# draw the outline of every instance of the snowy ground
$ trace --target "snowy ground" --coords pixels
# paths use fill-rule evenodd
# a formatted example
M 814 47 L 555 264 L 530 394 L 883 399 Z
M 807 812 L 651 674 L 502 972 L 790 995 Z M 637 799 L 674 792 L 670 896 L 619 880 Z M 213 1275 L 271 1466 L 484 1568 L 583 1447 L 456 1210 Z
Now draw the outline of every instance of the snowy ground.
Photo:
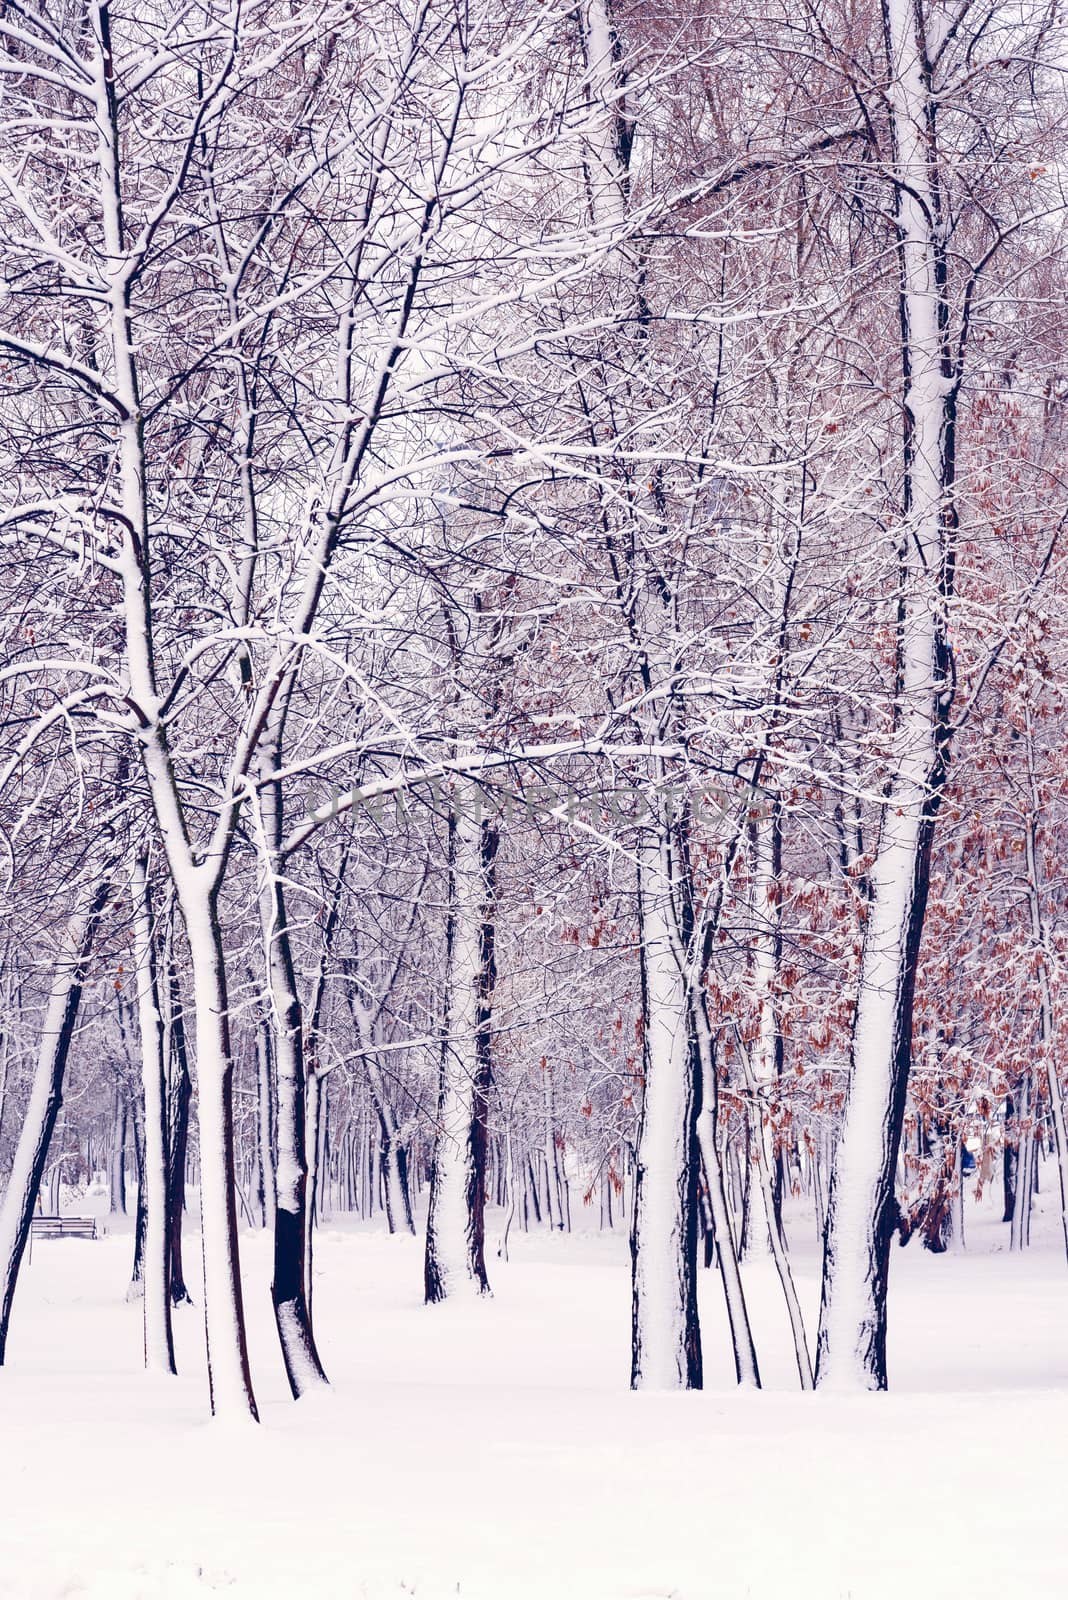
M 1068 1278 L 1049 1216 L 1029 1257 L 1009 1257 L 992 1212 L 970 1217 L 970 1251 L 935 1260 L 913 1243 L 892 1261 L 891 1394 L 850 1398 L 798 1395 L 772 1268 L 757 1264 L 747 1272 L 767 1390 L 756 1395 L 733 1393 L 717 1277 L 703 1274 L 706 1392 L 679 1397 L 628 1393 L 629 1279 L 623 1238 L 517 1236 L 509 1265 L 494 1261 L 494 1300 L 465 1306 L 422 1307 L 420 1244 L 368 1231 L 327 1228 L 319 1238 L 317 1290 L 322 1352 L 335 1386 L 328 1400 L 291 1404 L 277 1356 L 266 1292 L 269 1258 L 263 1237 L 243 1236 L 254 1372 L 264 1426 L 230 1433 L 206 1422 L 199 1311 L 178 1315 L 179 1379 L 161 1383 L 140 1372 L 140 1308 L 124 1303 L 130 1238 L 39 1244 L 18 1292 L 7 1369 L 0 1371 L 0 1593 L 24 1600 L 181 1600 L 215 1594 L 240 1600 L 410 1596 L 475 1600 L 702 1600 L 709 1596 L 1018 1597 L 1068 1593 Z M 806 1243 L 812 1224 L 795 1218 L 801 1287 L 814 1311 L 817 1260 Z

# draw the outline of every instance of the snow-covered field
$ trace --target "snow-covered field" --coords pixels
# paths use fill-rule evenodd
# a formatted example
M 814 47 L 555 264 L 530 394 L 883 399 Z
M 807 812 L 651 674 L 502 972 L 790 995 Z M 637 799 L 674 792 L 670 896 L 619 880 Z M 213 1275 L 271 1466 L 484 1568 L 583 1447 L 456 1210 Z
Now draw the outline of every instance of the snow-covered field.
M 767 1388 L 759 1395 L 734 1392 L 717 1276 L 702 1275 L 706 1390 L 698 1395 L 631 1395 L 628 1382 L 629 1278 L 623 1237 L 514 1235 L 511 1263 L 492 1260 L 495 1298 L 481 1303 L 423 1308 L 419 1242 L 329 1225 L 318 1237 L 317 1313 L 332 1395 L 294 1406 L 284 1383 L 266 1293 L 270 1256 L 263 1236 L 243 1236 L 254 1375 L 264 1426 L 231 1431 L 206 1423 L 199 1309 L 177 1316 L 180 1378 L 161 1383 L 140 1371 L 140 1307 L 125 1303 L 130 1238 L 39 1244 L 18 1293 L 7 1367 L 0 1376 L 0 1593 L 24 1600 L 139 1600 L 143 1597 L 465 1597 L 469 1600 L 701 1600 L 707 1596 L 961 1596 L 1004 1599 L 1068 1593 L 1068 1275 L 1048 1216 L 1028 1257 L 1009 1257 L 992 1212 L 970 1216 L 969 1252 L 935 1260 L 914 1244 L 893 1259 L 890 1394 L 849 1398 L 798 1394 L 772 1267 L 757 1263 L 746 1272 Z M 799 1278 L 813 1322 L 817 1258 L 805 1245 L 812 1223 L 793 1219 Z

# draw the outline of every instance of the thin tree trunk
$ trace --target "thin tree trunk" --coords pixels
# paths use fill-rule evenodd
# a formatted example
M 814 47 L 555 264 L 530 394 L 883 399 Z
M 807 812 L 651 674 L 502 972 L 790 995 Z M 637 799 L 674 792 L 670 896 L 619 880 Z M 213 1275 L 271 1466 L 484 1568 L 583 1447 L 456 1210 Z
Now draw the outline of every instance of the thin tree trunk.
M 963 1166 L 962 1145 L 959 1133 L 956 1138 L 953 1165 L 953 1188 L 951 1200 L 951 1243 L 954 1251 L 963 1251 L 966 1246 L 964 1227 L 964 1198 L 965 1184 Z
M 696 1131 L 703 1163 L 714 1236 L 731 1335 L 737 1380 L 741 1386 L 757 1388 L 761 1386 L 757 1356 L 742 1283 L 724 1183 L 723 1165 L 718 1136 L 718 1087 L 712 1041 L 703 993 L 695 998 L 694 1011 L 701 1076 L 701 1107 L 696 1120 Z
M 1021 1076 L 1016 1095 L 1018 1140 L 1016 1151 L 1016 1183 L 1010 1231 L 1010 1249 L 1015 1251 L 1029 1247 L 1033 1196 L 1035 1151 L 1034 1118 L 1035 1085 L 1032 1071 L 1028 1067 Z
M 1015 1211 L 1017 1162 L 1015 1101 L 1013 1095 L 1009 1095 L 1006 1100 L 1002 1159 L 1003 1221 L 1011 1223 Z
M 924 1247 L 935 1254 L 943 1253 L 948 1247 L 952 1233 L 951 1193 L 954 1167 L 952 1145 L 948 1143 L 949 1130 L 945 1124 L 936 1122 L 933 1137 L 924 1120 L 921 1128 L 923 1156 L 934 1165 L 934 1177 L 930 1194 L 919 1208 L 919 1230 Z
M 818 1133 L 809 1156 L 811 1176 L 811 1183 L 817 1240 L 822 1246 L 825 1236 L 825 1209 L 821 1155 L 822 1133 Z
M 136 1185 L 135 1220 L 131 1274 L 125 1297 L 131 1301 L 141 1299 L 144 1291 L 144 1255 L 146 1224 L 146 1197 L 144 1165 L 143 1108 L 139 1101 L 135 1100 L 131 1120 L 131 1127 Z
M 543 1149 L 546 1173 L 546 1212 L 552 1228 L 562 1231 L 565 1225 L 562 1200 L 562 1189 L 556 1139 L 552 1065 L 546 1058 L 542 1066 L 544 1111 L 543 1134 Z
M 533 1210 L 535 1223 L 539 1226 L 542 1220 L 540 1203 L 538 1195 L 538 1188 L 532 1160 L 528 1155 L 525 1165 L 526 1181 L 525 1193 L 529 1193 L 530 1203 Z
M 306 1091 L 302 1010 L 297 992 L 283 885 L 273 866 L 261 895 L 263 931 L 274 1027 L 273 1038 L 277 1156 L 275 1171 L 275 1214 L 272 1301 L 287 1377 L 295 1399 L 327 1382 L 316 1347 L 306 1291 L 307 1208 Z M 276 817 L 270 828 L 270 840 L 280 838 L 280 820 Z M 281 802 L 274 792 L 275 811 Z
M 2 1139 L 4 1118 L 7 1102 L 10 1050 L 10 1037 L 8 1031 L 5 1027 L 0 1040 L 0 1139 Z M 5 998 L 5 1016 L 11 1016 L 14 1011 L 11 1000 L 12 981 L 9 977 L 6 987 L 7 991 Z
M 1026 816 L 1025 834 L 1028 893 L 1032 941 L 1039 956 L 1040 1028 L 1049 1101 L 1049 1114 L 1058 1174 L 1062 1228 L 1066 1251 L 1068 1255 L 1068 1131 L 1066 1127 L 1064 1100 L 1055 1045 L 1056 1038 L 1054 988 L 1051 981 L 1049 955 L 1042 898 L 1042 863 L 1040 859 L 1037 827 L 1041 801 L 1035 764 L 1033 719 L 1029 705 L 1025 710 L 1025 740 L 1031 805 Z M 1037 1175 L 1033 1186 L 1037 1191 Z
M 304 1211 L 304 1292 L 305 1302 L 311 1316 L 313 1301 L 313 1266 L 314 1230 L 318 1217 L 320 1129 L 322 1098 L 322 1087 L 319 1073 L 315 1070 L 307 1072 L 305 1087 L 305 1164 L 307 1176 L 306 1204 Z M 358 1171 L 359 1216 L 367 1216 L 364 1192 L 366 1176 L 366 1163 L 361 1159 Z
M 415 1227 L 410 1194 L 408 1157 L 400 1136 L 400 1129 L 375 1050 L 376 1034 L 374 1022 L 361 1006 L 350 988 L 348 992 L 349 1003 L 358 1042 L 362 1051 L 369 1090 L 379 1128 L 378 1161 L 388 1226 L 391 1233 L 400 1230 L 414 1234 Z
M 140 854 L 134 860 L 131 885 L 134 910 L 134 937 L 144 1110 L 144 1135 L 138 1209 L 144 1216 L 143 1252 L 144 1354 L 146 1368 L 152 1372 L 176 1372 L 171 1323 L 168 1211 L 168 1135 L 164 1031 L 155 946 L 155 931 L 146 857 Z
M 43 1020 L 30 1094 L 0 1210 L 0 1366 L 4 1363 L 15 1291 L 38 1193 L 44 1174 L 49 1146 L 62 1101 L 64 1073 L 80 1005 L 84 980 L 97 930 L 111 891 L 112 863 L 107 866 L 85 910 L 71 917 L 62 938 Z
M 505 1134 L 504 1204 L 506 1211 L 497 1253 L 505 1262 L 509 1260 L 508 1247 L 509 1235 L 515 1218 L 516 1204 L 515 1168 L 513 1154 L 513 1136 L 511 1123 L 509 1120 Z
M 749 1106 L 751 1129 L 750 1149 L 762 1165 L 771 1165 L 771 1186 L 761 1180 L 760 1189 L 767 1227 L 752 1229 L 749 1244 L 761 1251 L 769 1247 L 776 1258 L 776 1231 L 784 1244 L 782 1220 L 782 1163 L 763 1121 L 763 1105 L 776 1090 L 782 1074 L 783 1050 L 778 1011 L 782 937 L 778 888 L 781 869 L 781 810 L 777 797 L 773 805 L 753 823 L 750 830 L 753 854 L 752 891 L 754 925 L 753 946 L 754 995 L 758 1029 L 751 1069 L 756 1084 L 750 1086 Z
M 380 1114 L 379 1165 L 389 1232 L 405 1231 L 413 1235 L 416 1231 L 412 1212 L 408 1182 L 406 1153 L 398 1138 L 395 1119 L 384 1120 Z
M 774 1197 L 774 1161 L 759 1101 L 758 1086 L 746 1053 L 743 1049 L 742 1059 L 748 1087 L 752 1121 L 754 1125 L 751 1145 L 763 1220 L 788 1312 L 801 1386 L 804 1391 L 813 1388 L 813 1373 L 804 1324 Z
M 125 1180 L 126 1166 L 125 1160 L 128 1116 L 126 1104 L 121 1090 L 116 1086 L 112 1126 L 112 1139 L 109 1163 L 109 1175 L 110 1209 L 112 1213 L 125 1215 L 127 1211 L 126 1184 Z
M 170 1293 L 172 1306 L 192 1302 L 184 1278 L 183 1251 L 183 1222 L 186 1199 L 186 1171 L 190 1109 L 192 1090 L 179 979 L 173 960 L 168 954 L 167 980 L 167 1019 L 169 1038 L 168 1120 L 170 1133 L 167 1176 L 168 1200 Z
M 255 1030 L 257 1073 L 257 1147 L 258 1177 L 263 1227 L 273 1232 L 275 1224 L 275 1163 L 272 1107 L 274 1096 L 272 1080 L 270 1050 L 270 1034 L 265 1022 L 257 1021 Z

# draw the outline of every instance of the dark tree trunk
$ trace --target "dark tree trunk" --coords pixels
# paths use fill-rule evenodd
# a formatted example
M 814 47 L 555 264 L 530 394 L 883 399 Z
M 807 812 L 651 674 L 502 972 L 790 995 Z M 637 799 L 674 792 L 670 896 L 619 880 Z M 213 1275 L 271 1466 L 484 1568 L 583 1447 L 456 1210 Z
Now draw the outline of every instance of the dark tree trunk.
M 378 1109 L 380 1128 L 379 1163 L 389 1232 L 403 1231 L 414 1234 L 416 1230 L 411 1203 L 407 1152 L 399 1138 L 392 1118 Z
M 309 1185 L 307 1165 L 306 1080 L 303 1047 L 303 1015 L 297 991 L 282 885 L 276 881 L 265 923 L 270 977 L 278 1020 L 274 1045 L 278 1162 L 275 1173 L 274 1265 L 271 1294 L 286 1373 L 295 1399 L 327 1380 L 317 1351 L 306 1290 L 306 1259 L 309 1225 L 315 1213 L 317 1172 Z
M 931 871 L 933 837 L 951 755 L 955 675 L 952 640 L 946 620 L 954 586 L 957 513 L 954 491 L 958 388 L 964 371 L 952 355 L 945 238 L 940 203 L 936 97 L 931 93 L 923 9 L 902 0 L 882 0 L 892 180 L 899 259 L 898 310 L 901 332 L 903 494 L 892 769 L 885 791 L 864 936 L 847 1093 L 831 1181 L 822 1288 L 818 1365 L 820 1382 L 849 1387 L 886 1388 L 887 1289 L 891 1244 L 899 1219 L 894 1187 L 911 1062 L 914 997 Z
M 271 1033 L 266 1019 L 260 1019 L 256 1027 L 257 1094 L 257 1187 L 263 1227 L 273 1230 L 275 1206 L 275 1176 L 274 1093 L 271 1063 Z
M 183 1258 L 183 1216 L 185 1208 L 185 1185 L 190 1107 L 192 1090 L 180 993 L 177 974 L 172 964 L 168 974 L 173 1057 L 169 1090 L 169 1143 L 167 1185 L 171 1304 L 191 1303 L 191 1297 L 184 1281 Z
M 122 1091 L 117 1087 L 115 1094 L 109 1179 L 110 1209 L 113 1214 L 126 1215 L 127 1209 L 125 1174 L 125 1154 L 128 1114 Z
M 933 1253 L 944 1253 L 947 1249 L 952 1227 L 952 1197 L 951 1193 L 954 1171 L 953 1148 L 949 1127 L 938 1123 L 934 1140 L 925 1131 L 923 1136 L 924 1154 L 929 1157 L 933 1154 L 938 1163 L 938 1169 L 934 1175 L 931 1192 L 921 1205 L 914 1226 L 918 1226 L 922 1242 L 925 1248 Z
M 541 1210 L 538 1193 L 538 1187 L 532 1161 L 528 1156 L 526 1168 L 530 1200 L 533 1208 L 535 1221 L 539 1226 L 541 1222 Z
M 259 898 L 268 982 L 274 1020 L 273 1053 L 277 1155 L 275 1170 L 274 1264 L 271 1293 L 285 1369 L 294 1399 L 327 1382 L 316 1346 L 308 1297 L 310 1224 L 308 1208 L 315 1200 L 314 1173 L 309 1193 L 307 1130 L 307 1084 L 303 1009 L 297 988 L 283 879 L 285 862 L 280 853 L 284 819 L 281 785 L 271 780 L 266 786 L 262 803 L 269 848 L 268 870 Z M 277 772 L 280 761 L 280 744 L 275 742 L 264 759 L 264 776 Z
M 44 1021 L 33 1084 L 0 1214 L 0 1366 L 4 1362 L 14 1294 L 53 1133 L 61 1106 L 64 1075 L 81 999 L 86 970 L 100 920 L 111 893 L 110 875 L 115 863 L 108 864 L 86 912 L 73 918 L 66 934 L 66 950 L 57 963 Z
M 744 1125 L 741 1143 L 741 1152 L 738 1157 L 742 1174 L 738 1255 L 741 1261 L 753 1252 L 753 1235 L 755 1226 L 752 1175 L 751 1142 L 748 1127 Z
M 881 1389 L 887 1388 L 886 1343 L 886 1307 L 891 1243 L 901 1221 L 895 1193 L 895 1178 L 903 1126 L 912 1049 L 914 995 L 930 881 L 932 844 L 941 786 L 939 782 L 922 825 L 916 859 L 908 921 L 902 953 L 891 1058 L 892 1074 L 890 1093 L 886 1107 L 877 1198 L 867 1243 L 867 1270 L 872 1292 L 873 1315 L 865 1324 L 855 1353 L 871 1387 Z M 832 1173 L 828 1207 L 828 1230 L 824 1269 L 818 1363 L 825 1366 L 828 1359 L 827 1314 L 832 1295 L 836 1256 L 833 1241 L 833 1221 L 838 1200 L 839 1168 L 837 1161 Z
M 494 883 L 499 834 L 495 827 L 463 814 L 464 803 L 472 804 L 471 796 L 462 796 L 450 828 L 450 864 L 451 912 L 448 931 L 447 1028 L 442 1044 L 437 1136 L 433 1163 L 424 1270 L 425 1298 L 431 1304 L 466 1286 L 482 1294 L 490 1290 L 484 1255 L 485 1197 L 488 1098 L 492 1075 L 491 1022 L 496 971 L 494 909 Z
M 140 1119 L 135 1115 L 132 1120 L 137 1192 L 135 1216 L 134 1247 L 129 1293 L 131 1297 L 139 1295 L 143 1290 L 145 1229 L 146 1223 L 144 1156 Z
M 1007 1143 L 1001 1158 L 1001 1222 L 1010 1222 L 1017 1206 L 1017 1155 L 1014 1144 Z

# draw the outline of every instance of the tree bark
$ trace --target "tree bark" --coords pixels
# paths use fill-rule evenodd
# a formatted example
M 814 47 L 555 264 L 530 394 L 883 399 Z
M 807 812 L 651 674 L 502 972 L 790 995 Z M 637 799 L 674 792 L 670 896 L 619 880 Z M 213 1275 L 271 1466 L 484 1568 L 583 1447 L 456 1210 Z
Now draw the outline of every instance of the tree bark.
M 863 944 L 847 1097 L 831 1180 L 824 1261 L 817 1380 L 840 1388 L 886 1388 L 887 1271 L 897 1212 L 894 1188 L 911 1056 L 914 989 L 929 885 L 933 833 L 948 762 L 953 675 L 945 608 L 951 591 L 955 522 L 953 494 L 956 385 L 945 337 L 945 267 L 939 194 L 936 125 L 920 11 L 908 0 L 884 0 L 884 25 L 894 163 L 893 178 L 899 245 L 905 432 L 905 489 L 898 632 L 898 683 L 891 777 L 887 786 Z
M 168 1206 L 168 1149 L 165 1041 L 155 944 L 155 934 L 147 858 L 139 853 L 134 861 L 131 882 L 144 1111 L 144 1135 L 139 1192 L 139 1213 L 144 1212 L 143 1264 L 144 1360 L 149 1371 L 175 1373 L 175 1366 L 171 1318 Z
M 414 1234 L 416 1230 L 412 1208 L 407 1154 L 390 1094 L 387 1089 L 377 1051 L 378 1040 L 375 1019 L 362 1004 L 350 984 L 346 991 L 357 1041 L 362 1053 L 369 1091 L 379 1127 L 378 1157 L 388 1226 L 391 1233 L 400 1230 Z
M 720 1272 L 731 1335 L 738 1385 L 756 1388 L 761 1386 L 757 1356 L 743 1288 L 725 1188 L 722 1158 L 718 1136 L 718 1088 L 712 1040 L 703 994 L 696 998 L 694 1007 L 701 1076 L 701 1106 L 696 1121 L 696 1131 L 703 1163 Z
M 183 1252 L 183 1224 L 186 1202 L 186 1172 L 190 1109 L 192 1093 L 180 982 L 169 943 L 166 958 L 165 1057 L 168 1065 L 167 1090 L 169 1143 L 167 1153 L 167 1200 L 170 1291 L 172 1306 L 192 1302 L 184 1279 Z
M 280 796 L 272 785 L 264 807 L 272 806 L 268 816 L 268 857 L 261 895 L 261 913 L 272 1015 L 276 1142 L 274 1244 L 272 1300 L 286 1374 L 295 1399 L 327 1383 L 317 1350 L 306 1291 L 308 1173 L 306 1151 L 306 1083 L 302 1008 L 297 991 L 285 896 L 274 853 L 281 837 Z
M 121 1090 L 117 1087 L 115 1091 L 111 1149 L 109 1163 L 109 1179 L 110 1209 L 113 1214 L 127 1214 L 127 1205 L 125 1176 L 126 1172 L 127 1107 Z
M 1015 1211 L 1017 1170 L 1016 1124 L 1015 1096 L 1011 1094 L 1006 1097 L 1004 1117 L 1002 1163 L 1003 1222 L 1011 1223 Z
M 702 1360 L 697 1308 L 698 1153 L 688 985 L 684 968 L 684 943 L 676 923 L 677 866 L 666 819 L 658 815 L 640 844 L 639 912 L 645 1022 L 644 1037 L 645 1085 L 637 1142 L 634 1209 L 631 1237 L 632 1277 L 632 1388 L 688 1389 L 702 1386 Z
M 487 1293 L 490 1287 L 484 1259 L 485 1174 L 488 1096 L 491 1077 L 491 1026 L 495 968 L 493 909 L 495 864 L 499 838 L 496 828 L 482 820 L 480 795 L 475 785 L 459 785 L 450 824 L 450 910 L 447 932 L 446 973 L 446 1023 L 441 1052 L 436 1136 L 431 1176 L 424 1274 L 426 1302 L 431 1304 L 461 1292 Z
M 74 914 L 63 935 L 44 1016 L 29 1099 L 0 1210 L 0 1365 L 4 1364 L 14 1296 L 37 1196 L 44 1174 L 50 1142 L 62 1101 L 64 1075 L 81 999 L 84 981 L 96 933 L 112 890 L 111 875 L 115 863 L 108 864 L 85 909 Z
M 1025 711 L 1025 742 L 1030 804 L 1025 821 L 1025 842 L 1031 938 L 1039 959 L 1040 1037 L 1043 1048 L 1050 1117 L 1058 1175 L 1061 1218 L 1065 1249 L 1068 1254 L 1068 1143 L 1063 1094 L 1055 1046 L 1055 990 L 1051 978 L 1045 914 L 1041 894 L 1043 880 L 1038 838 L 1038 820 L 1041 804 L 1035 760 L 1033 716 L 1029 705 Z M 1037 1190 L 1037 1176 L 1032 1187 Z
M 155 661 L 145 429 L 132 310 L 135 256 L 130 258 L 124 211 L 121 133 L 108 5 L 92 9 L 93 48 L 85 69 L 91 78 L 97 133 L 98 200 L 104 253 L 112 264 L 105 303 L 113 388 L 122 408 L 114 425 L 117 441 L 116 482 L 121 512 L 122 542 L 113 564 L 122 584 L 126 666 L 140 758 L 186 930 L 190 952 L 199 1104 L 202 1233 L 209 1384 L 213 1414 L 258 1419 L 249 1370 L 238 1253 L 230 1041 L 224 949 L 216 902 L 236 821 L 236 803 L 225 807 L 207 860 L 194 850 L 169 748 Z
M 205 1318 L 210 1395 L 213 1414 L 258 1419 L 249 1370 L 238 1247 L 233 1137 L 232 1061 L 224 953 L 214 894 L 191 897 L 183 909 L 191 955 L 195 1018 Z
M 265 1022 L 257 1021 L 255 1032 L 257 1072 L 257 1159 L 262 1221 L 264 1228 L 273 1232 L 275 1224 L 275 1159 L 274 1118 L 272 1112 L 274 1096 L 271 1067 L 269 1030 Z

